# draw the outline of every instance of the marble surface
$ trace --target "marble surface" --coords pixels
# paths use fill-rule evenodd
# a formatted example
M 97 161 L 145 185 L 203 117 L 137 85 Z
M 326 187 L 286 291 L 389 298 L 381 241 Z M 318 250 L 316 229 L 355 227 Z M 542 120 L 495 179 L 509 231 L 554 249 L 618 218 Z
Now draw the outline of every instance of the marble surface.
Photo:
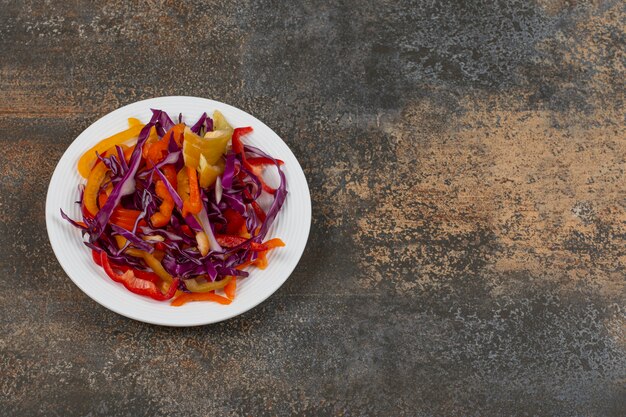
M 265 415 L 428 416 L 622 416 L 626 414 L 626 136 L 624 117 L 625 10 L 622 1 L 495 1 L 184 2 L 168 1 L 131 2 L 106 0 L 98 2 L 0 2 L 0 128 L 3 150 L 0 154 L 0 381 L 0 415 L 7 416 L 261 416 Z M 312 192 L 313 220 L 309 243 L 300 264 L 286 284 L 261 306 L 235 319 L 215 325 L 185 329 L 162 328 L 132 321 L 106 310 L 82 294 L 58 265 L 47 239 L 43 212 L 47 185 L 57 161 L 74 138 L 93 121 L 117 107 L 142 99 L 161 95 L 192 95 L 224 101 L 257 116 L 284 138 L 302 163 Z

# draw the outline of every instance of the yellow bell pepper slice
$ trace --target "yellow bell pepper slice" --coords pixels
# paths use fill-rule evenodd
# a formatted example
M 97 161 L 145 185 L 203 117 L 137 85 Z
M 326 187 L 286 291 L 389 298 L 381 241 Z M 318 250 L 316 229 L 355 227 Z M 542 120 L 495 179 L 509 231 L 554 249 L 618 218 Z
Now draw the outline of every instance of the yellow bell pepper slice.
M 233 130 L 233 127 L 228 123 L 223 115 L 220 111 L 216 110 L 213 113 L 213 126 L 214 130 Z
M 212 165 L 216 163 L 226 151 L 226 148 L 232 136 L 232 131 L 228 130 L 218 130 L 206 133 L 204 137 L 199 136 L 192 132 L 190 129 L 186 128 L 184 133 L 183 154 L 185 165 L 191 168 L 198 168 L 200 163 L 200 155 L 204 156 L 208 164 Z
M 98 193 L 101 185 L 107 175 L 108 169 L 106 165 L 101 163 L 90 171 L 83 194 L 83 202 L 85 207 L 93 217 L 98 213 L 99 209 L 97 205 Z
M 184 167 L 177 173 L 177 191 L 179 195 L 183 201 L 188 200 L 190 192 L 189 181 L 187 173 L 187 169 Z
M 207 292 L 223 288 L 232 280 L 233 276 L 226 276 L 221 280 L 212 282 L 210 281 L 200 283 L 194 278 L 184 280 L 185 285 L 190 292 L 196 292 L 198 293 Z
M 142 123 L 139 119 L 130 117 L 132 118 L 128 118 L 128 122 L 130 128 L 131 127 L 142 124 Z
M 101 154 L 113 146 L 123 144 L 133 139 L 137 138 L 144 125 L 140 123 L 137 124 L 129 118 L 129 128 L 101 141 L 83 154 L 79 161 L 77 166 L 79 174 L 84 178 L 88 178 L 91 170 L 97 158 L 96 153 L 97 152 Z
M 149 253 L 138 249 L 132 248 L 128 248 L 125 252 L 130 255 L 140 258 L 143 258 L 149 268 L 162 279 L 170 285 L 173 281 L 173 276 L 168 273 L 164 268 L 161 263 L 156 257 Z
M 218 176 L 224 172 L 225 165 L 223 161 L 218 161 L 216 165 L 212 165 L 208 163 L 206 158 L 201 154 L 198 168 L 199 174 L 199 183 L 201 188 L 206 188 L 213 184 L 216 180 Z
M 107 166 L 103 163 L 98 163 L 89 173 L 83 195 L 83 204 L 92 216 L 94 216 L 98 213 L 99 209 L 97 204 L 100 187 L 106 176 L 108 171 Z M 103 156 L 107 157 L 116 152 L 117 152 L 114 146 L 105 152 Z M 128 149 L 124 144 L 122 147 Z

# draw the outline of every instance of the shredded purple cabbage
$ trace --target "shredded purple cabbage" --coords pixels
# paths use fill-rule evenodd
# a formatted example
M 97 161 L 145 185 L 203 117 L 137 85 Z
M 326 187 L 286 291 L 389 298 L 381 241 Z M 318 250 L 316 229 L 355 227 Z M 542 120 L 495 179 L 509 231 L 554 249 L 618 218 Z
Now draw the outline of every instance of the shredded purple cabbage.
M 153 254 L 158 249 L 162 256 L 162 266 L 171 275 L 185 279 L 202 277 L 208 281 L 220 280 L 227 276 L 248 276 L 247 272 L 235 268 L 242 263 L 256 259 L 257 255 L 250 247 L 252 242 L 262 243 L 286 199 L 286 178 L 276 160 L 256 147 L 245 145 L 244 150 L 250 157 L 259 156 L 268 158 L 276 167 L 281 180 L 264 220 L 260 219 L 250 204 L 262 195 L 261 184 L 256 175 L 243 168 L 241 156 L 229 151 L 224 155 L 224 171 L 217 184 L 201 190 L 202 210 L 196 215 L 182 216 L 183 200 L 161 171 L 165 165 L 174 166 L 177 172 L 185 167 L 181 148 L 172 137 L 168 145 L 169 154 L 160 162 L 150 169 L 142 165 L 142 150 L 153 126 L 160 138 L 175 125 L 172 119 L 163 111 L 153 109 L 151 119 L 140 132 L 135 148 L 127 163 L 122 147 L 117 147 L 114 153 L 106 156 L 98 155 L 99 159 L 109 170 L 107 179 L 100 185 L 100 192 L 113 188 L 95 217 L 83 215 L 82 224 L 74 220 L 61 211 L 61 217 L 80 230 L 88 239 L 84 244 L 96 251 L 105 251 L 113 264 L 127 266 L 140 270 L 150 271 L 143 259 L 126 254 L 125 249 L 131 247 Z M 235 212 L 244 219 L 246 228 L 254 235 L 239 245 L 226 247 L 217 242 L 228 226 L 226 214 L 228 210 Z M 158 212 L 161 199 L 156 195 L 154 183 L 158 180 L 162 180 L 176 205 L 168 224 L 164 227 L 153 227 L 151 217 Z M 136 210 L 139 214 L 130 230 L 110 222 L 112 214 L 119 207 L 128 210 Z M 190 129 L 200 135 L 213 130 L 213 120 L 204 113 Z M 198 249 L 194 233 L 206 232 L 210 248 L 209 253 L 203 256 Z M 126 247 L 119 249 L 115 238 L 116 234 L 126 239 Z M 79 204 L 82 204 L 83 191 L 81 187 Z M 182 121 L 182 114 L 177 120 Z

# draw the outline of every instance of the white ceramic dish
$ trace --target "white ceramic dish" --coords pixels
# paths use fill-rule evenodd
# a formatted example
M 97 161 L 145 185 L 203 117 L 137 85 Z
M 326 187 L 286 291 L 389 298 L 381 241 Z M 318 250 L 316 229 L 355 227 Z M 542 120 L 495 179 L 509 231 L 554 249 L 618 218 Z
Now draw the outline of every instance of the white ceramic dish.
M 136 102 L 113 111 L 95 122 L 79 135 L 68 148 L 60 160 L 51 178 L 46 201 L 46 222 L 49 238 L 54 252 L 62 267 L 75 284 L 91 298 L 108 309 L 130 318 L 149 323 L 168 326 L 193 326 L 219 322 L 246 312 L 266 299 L 285 282 L 296 266 L 306 246 L 311 222 L 311 206 L 309 190 L 301 167 L 292 152 L 281 138 L 262 122 L 245 112 L 224 103 L 196 97 L 174 96 L 155 98 Z M 203 112 L 210 114 L 216 109 L 222 112 L 233 127 L 253 126 L 254 132 L 245 136 L 245 141 L 284 161 L 283 170 L 286 176 L 288 194 L 284 205 L 268 234 L 268 238 L 279 237 L 286 243 L 286 247 L 271 251 L 268 256 L 269 266 L 264 270 L 249 268 L 250 277 L 239 280 L 235 301 L 226 306 L 211 302 L 193 302 L 180 307 L 171 307 L 168 302 L 159 302 L 131 293 L 120 284 L 114 282 L 92 261 L 90 250 L 84 245 L 80 232 L 60 217 L 59 208 L 75 219 L 80 219 L 80 208 L 75 202 L 78 198 L 78 185 L 85 182 L 76 169 L 77 161 L 83 153 L 100 140 L 127 128 L 127 118 L 134 117 L 146 122 L 151 118 L 150 108 L 165 110 L 173 119 L 181 113 L 186 124 L 194 123 Z M 278 175 L 268 169 L 267 181 L 271 184 L 278 184 Z

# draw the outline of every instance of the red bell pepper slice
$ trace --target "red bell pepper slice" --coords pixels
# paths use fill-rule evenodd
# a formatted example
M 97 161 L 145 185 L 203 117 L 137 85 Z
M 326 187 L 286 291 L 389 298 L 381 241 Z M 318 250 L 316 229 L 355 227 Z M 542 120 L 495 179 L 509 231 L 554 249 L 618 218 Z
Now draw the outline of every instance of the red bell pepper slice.
M 186 235 L 190 237 L 194 237 L 195 235 L 194 233 L 189 226 L 185 224 L 181 226 L 181 231 Z
M 239 233 L 246 220 L 241 214 L 231 208 L 227 208 L 222 213 L 225 218 L 227 222 L 224 229 L 225 234 L 232 235 Z
M 248 240 L 244 237 L 229 235 L 224 235 L 216 234 L 216 239 L 218 243 L 222 246 L 227 248 L 234 247 L 240 245 Z M 255 242 L 250 242 L 250 247 L 249 245 L 250 250 L 255 251 L 264 251 L 269 249 L 265 245 Z
M 241 136 L 252 132 L 254 128 L 250 127 L 243 127 L 239 128 L 235 128 L 233 132 L 232 139 L 232 148 L 235 153 L 244 154 L 244 148 L 240 138 Z
M 113 267 L 119 269 L 123 272 L 130 271 L 138 278 L 157 284 L 161 282 L 161 278 L 156 274 L 152 272 L 137 270 L 132 268 L 128 266 L 117 266 L 117 265 Z
M 110 218 L 109 222 L 124 228 L 128 230 L 132 230 L 134 226 L 137 219 L 141 213 L 141 212 L 137 210 L 127 209 L 118 206 L 114 210 Z M 142 219 L 138 222 L 138 226 L 147 226 L 146 220 Z
M 163 294 L 157 287 L 154 282 L 137 277 L 130 268 L 121 275 L 116 273 L 110 263 L 107 254 L 102 250 L 100 260 L 103 268 L 109 277 L 116 282 L 121 283 L 130 291 L 139 295 L 147 296 L 158 301 L 165 301 L 173 298 L 178 288 L 180 281 L 177 277 L 170 286 L 167 293 Z
M 251 158 L 247 158 L 247 162 L 251 165 L 254 166 L 261 166 L 265 165 L 274 164 L 274 163 L 270 158 L 264 157 L 253 157 Z M 276 163 L 277 162 L 279 166 L 284 165 L 284 161 L 280 160 L 281 159 L 276 159 Z
M 137 270 L 125 265 L 112 264 L 109 261 L 109 263 L 113 269 L 117 269 L 124 272 L 131 270 L 136 277 L 146 280 L 150 281 L 156 284 L 160 283 L 161 279 L 158 275 L 153 272 Z M 92 256 L 93 260 L 97 265 L 102 266 L 101 257 L 101 252 L 92 249 Z
M 270 194 L 275 194 L 276 190 L 266 184 L 262 176 L 261 170 L 261 166 L 259 165 L 254 166 L 248 162 L 245 152 L 243 143 L 241 141 L 240 137 L 253 131 L 252 127 L 235 128 L 232 137 L 232 148 L 234 152 L 240 154 L 241 156 L 243 166 L 257 177 L 264 191 L 268 192 Z
M 284 247 L 285 243 L 281 239 L 277 238 L 274 238 L 262 243 L 250 242 L 250 249 L 253 251 L 265 251 L 279 247 Z M 221 246 L 230 247 L 238 246 L 248 240 L 244 237 L 229 235 L 216 234 L 216 239 Z
M 252 200 L 251 203 L 250 203 L 256 215 L 262 223 L 266 218 L 266 214 L 260 206 L 256 201 L 257 200 L 253 200 L 251 195 L 248 190 L 244 190 L 244 195 L 248 200 Z
M 98 266 L 102 266 L 100 252 L 93 249 L 92 250 L 92 256 L 93 260 Z

